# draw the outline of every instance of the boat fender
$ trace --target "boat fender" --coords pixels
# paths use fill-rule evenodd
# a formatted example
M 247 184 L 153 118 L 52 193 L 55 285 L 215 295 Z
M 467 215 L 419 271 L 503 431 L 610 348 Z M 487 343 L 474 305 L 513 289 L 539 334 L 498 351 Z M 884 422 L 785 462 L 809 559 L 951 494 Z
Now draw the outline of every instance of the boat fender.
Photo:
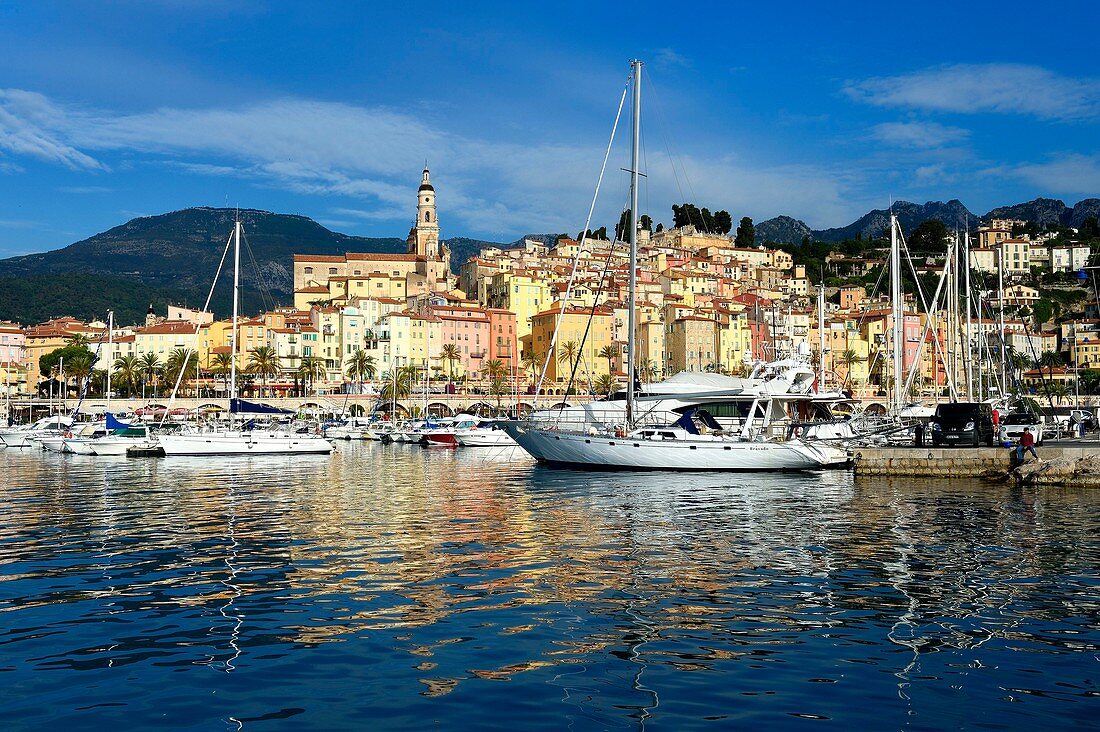
M 68 430 L 64 432 L 64 438 L 69 439 L 73 438 L 74 436 L 72 432 L 73 431 L 68 431 Z
M 615 433 L 616 437 L 622 439 L 626 437 L 626 430 L 623 428 L 618 428 Z

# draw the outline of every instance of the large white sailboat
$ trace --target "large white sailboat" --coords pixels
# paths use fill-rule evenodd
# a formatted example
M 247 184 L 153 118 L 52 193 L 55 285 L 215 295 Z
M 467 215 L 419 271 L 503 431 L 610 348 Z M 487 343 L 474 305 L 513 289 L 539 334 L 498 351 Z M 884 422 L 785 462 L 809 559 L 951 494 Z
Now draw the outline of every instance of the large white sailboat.
M 333 445 L 319 433 L 293 431 L 288 428 L 243 429 L 234 426 L 234 416 L 240 400 L 236 399 L 236 389 L 238 340 L 239 276 L 241 223 L 236 221 L 233 234 L 234 256 L 233 310 L 231 342 L 231 352 L 235 355 L 231 362 L 229 394 L 230 398 L 230 427 L 192 428 L 173 434 L 158 435 L 157 443 L 167 456 L 283 454 L 327 454 L 332 452 Z
M 526 419 L 504 423 L 504 428 L 518 445 L 542 463 L 589 469 L 758 471 L 819 469 L 847 464 L 849 456 L 841 443 L 793 436 L 798 427 L 792 421 L 786 434 L 776 434 L 774 416 L 791 414 L 784 406 L 795 401 L 810 402 L 813 398 L 805 376 L 794 363 L 776 366 L 783 376 L 775 385 L 758 373 L 761 378 L 721 383 L 691 383 L 692 375 L 682 375 L 678 382 L 665 385 L 665 393 L 639 394 L 635 383 L 636 345 L 637 239 L 640 131 L 641 61 L 632 61 L 633 109 L 630 207 L 633 222 L 629 234 L 629 285 L 627 339 L 627 382 L 624 399 L 577 408 L 537 413 Z M 737 422 L 719 422 L 704 408 L 709 404 L 730 405 Z M 809 383 L 813 381 L 813 370 L 807 367 Z

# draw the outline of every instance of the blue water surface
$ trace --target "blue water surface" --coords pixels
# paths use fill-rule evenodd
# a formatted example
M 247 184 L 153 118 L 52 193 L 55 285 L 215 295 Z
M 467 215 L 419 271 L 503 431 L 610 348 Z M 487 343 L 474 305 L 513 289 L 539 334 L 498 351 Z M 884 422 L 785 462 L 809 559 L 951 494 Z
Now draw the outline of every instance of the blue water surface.
M 832 729 L 1086 729 L 1100 716 L 1100 493 L 1081 489 L 1021 489 L 972 481 L 862 480 L 843 472 L 770 475 L 585 473 L 544 469 L 505 449 L 427 450 L 415 447 L 344 443 L 333 457 L 125 459 L 0 450 L 0 715 L 5 729 L 339 730 L 344 729 L 555 730 Z

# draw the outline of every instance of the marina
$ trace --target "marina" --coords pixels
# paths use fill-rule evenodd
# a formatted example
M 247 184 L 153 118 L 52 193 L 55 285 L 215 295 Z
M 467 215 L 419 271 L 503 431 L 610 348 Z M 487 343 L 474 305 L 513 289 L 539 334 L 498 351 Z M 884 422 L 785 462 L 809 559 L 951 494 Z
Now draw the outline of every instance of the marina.
M 351 441 L 330 456 L 254 456 L 215 462 L 205 458 L 109 459 L 22 450 L 0 450 L 6 511 L 0 557 L 7 569 L 0 581 L 3 696 L 6 723 L 18 727 L 320 730 L 356 726 L 366 717 L 388 728 L 535 729 L 711 729 L 715 724 L 792 729 L 810 723 L 875 728 L 1026 727 L 1088 727 L 1095 714 L 1096 574 L 1100 553 L 1100 493 L 1090 489 L 1023 489 L 971 480 L 864 478 L 847 471 L 755 475 L 581 472 L 541 468 L 514 450 L 444 450 Z

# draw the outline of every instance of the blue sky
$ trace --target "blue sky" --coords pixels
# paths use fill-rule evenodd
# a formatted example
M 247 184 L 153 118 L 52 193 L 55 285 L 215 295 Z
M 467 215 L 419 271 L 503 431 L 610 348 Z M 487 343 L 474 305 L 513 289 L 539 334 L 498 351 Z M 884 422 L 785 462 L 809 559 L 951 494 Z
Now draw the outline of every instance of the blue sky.
M 57 248 L 132 218 L 195 205 L 231 205 L 305 214 L 341 232 L 372 236 L 404 236 L 411 221 L 420 168 L 426 159 L 433 169 L 444 236 L 464 235 L 509 242 L 525 232 L 580 230 L 631 57 L 647 61 L 643 126 L 648 176 L 641 207 L 668 224 L 671 204 L 683 199 L 759 220 L 783 213 L 801 218 L 814 227 L 840 226 L 893 198 L 918 201 L 959 198 L 974 212 L 1043 195 L 1075 201 L 1100 194 L 1100 70 L 1093 43 L 1100 15 L 1094 4 L 1068 2 L 1046 12 L 1032 3 L 637 3 L 630 19 L 623 4 L 287 3 L 244 0 L 103 0 L 99 2 L 0 2 L 0 257 Z M 628 126 L 623 126 L 594 223 L 612 225 L 625 201 Z

